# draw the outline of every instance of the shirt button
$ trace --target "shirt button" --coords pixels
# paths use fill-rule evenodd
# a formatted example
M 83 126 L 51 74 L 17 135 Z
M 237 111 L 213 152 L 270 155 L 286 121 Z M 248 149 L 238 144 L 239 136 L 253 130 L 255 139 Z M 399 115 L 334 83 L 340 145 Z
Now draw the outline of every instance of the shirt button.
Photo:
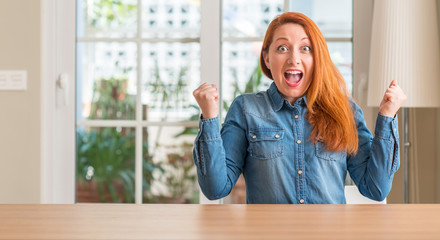
M 298 174 L 302 175 L 301 174 L 304 172 L 302 170 L 298 170 Z
M 297 144 L 301 144 L 301 140 L 297 140 L 297 142 L 296 140 Z
M 294 117 L 295 119 L 299 119 L 297 118 L 300 116 L 296 115 Z
M 304 203 L 304 199 L 300 199 L 300 203 L 303 204 Z
M 253 135 L 252 138 L 255 139 L 256 139 L 256 135 Z
M 277 135 L 275 135 L 275 138 L 278 139 L 280 137 L 277 133 Z

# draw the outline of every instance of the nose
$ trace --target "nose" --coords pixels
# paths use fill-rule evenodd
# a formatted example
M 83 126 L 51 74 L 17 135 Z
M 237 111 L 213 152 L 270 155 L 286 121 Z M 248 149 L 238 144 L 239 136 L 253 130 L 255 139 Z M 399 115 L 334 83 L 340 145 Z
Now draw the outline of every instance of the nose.
M 299 65 L 301 62 L 300 56 L 298 54 L 292 53 L 288 60 L 289 65 L 290 64 Z

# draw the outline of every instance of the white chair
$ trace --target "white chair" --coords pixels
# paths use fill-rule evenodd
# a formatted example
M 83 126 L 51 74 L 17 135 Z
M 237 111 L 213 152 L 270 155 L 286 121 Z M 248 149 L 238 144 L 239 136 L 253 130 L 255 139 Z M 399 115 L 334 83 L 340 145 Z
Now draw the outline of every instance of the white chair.
M 354 185 L 346 185 L 345 188 L 345 193 L 346 203 L 349 204 L 386 204 L 386 199 L 385 199 L 382 201 L 375 201 L 368 198 L 364 196 L 359 192 L 358 188 Z

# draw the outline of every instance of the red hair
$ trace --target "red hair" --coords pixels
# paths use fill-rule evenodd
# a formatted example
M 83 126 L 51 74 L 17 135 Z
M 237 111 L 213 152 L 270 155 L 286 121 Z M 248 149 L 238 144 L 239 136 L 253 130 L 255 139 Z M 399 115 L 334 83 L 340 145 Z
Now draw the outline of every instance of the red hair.
M 260 56 L 260 65 L 263 72 L 268 78 L 273 79 L 271 72 L 267 67 L 264 61 L 263 54 L 268 54 L 269 48 L 272 42 L 275 31 L 282 25 L 288 23 L 300 24 L 304 29 L 311 43 L 314 65 L 312 77 L 312 81 L 306 94 L 308 105 L 308 113 L 307 117 L 309 122 L 313 128 L 310 138 L 313 143 L 320 141 L 324 142 L 327 150 L 339 152 L 344 150 L 349 154 L 355 154 L 358 149 L 358 137 L 357 130 L 345 82 L 341 74 L 332 61 L 330 57 L 325 39 L 317 26 L 311 19 L 300 13 L 286 12 L 275 18 L 269 25 L 264 39 Z

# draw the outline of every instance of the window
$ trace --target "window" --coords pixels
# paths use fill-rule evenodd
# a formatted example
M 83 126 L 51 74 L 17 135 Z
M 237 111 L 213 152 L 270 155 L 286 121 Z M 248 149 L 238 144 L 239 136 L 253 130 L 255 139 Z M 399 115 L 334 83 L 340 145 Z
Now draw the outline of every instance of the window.
M 77 151 L 76 202 L 114 202 L 137 203 L 163 202 L 198 203 L 199 193 L 195 169 L 192 160 L 192 144 L 197 131 L 199 110 L 191 93 L 201 82 L 210 81 L 200 77 L 209 67 L 219 70 L 221 77 L 217 83 L 220 88 L 221 116 L 225 117 L 229 105 L 238 94 L 266 90 L 272 81 L 261 74 L 258 61 L 263 37 L 268 24 L 277 15 L 285 11 L 303 12 L 317 23 L 327 40 L 331 56 L 343 75 L 351 92 L 352 84 L 352 0 L 285 0 L 267 1 L 225 0 L 221 1 L 179 0 L 158 1 L 148 0 L 77 0 L 77 104 L 76 113 Z M 214 62 L 205 68 L 199 59 L 208 51 L 213 51 L 208 42 L 200 42 L 202 10 L 216 11 L 216 3 L 221 7 L 220 22 L 214 22 L 207 35 L 217 36 L 216 29 L 221 31 L 219 64 Z M 244 186 L 242 178 L 225 202 L 236 203 L 244 201 Z
M 192 145 L 198 126 L 198 109 L 191 93 L 200 83 L 200 1 L 174 0 L 167 1 L 137 0 L 110 1 L 106 0 L 77 0 L 77 31 L 77 169 L 76 202 L 175 203 L 198 203 L 199 195 L 195 169 L 192 159 Z

